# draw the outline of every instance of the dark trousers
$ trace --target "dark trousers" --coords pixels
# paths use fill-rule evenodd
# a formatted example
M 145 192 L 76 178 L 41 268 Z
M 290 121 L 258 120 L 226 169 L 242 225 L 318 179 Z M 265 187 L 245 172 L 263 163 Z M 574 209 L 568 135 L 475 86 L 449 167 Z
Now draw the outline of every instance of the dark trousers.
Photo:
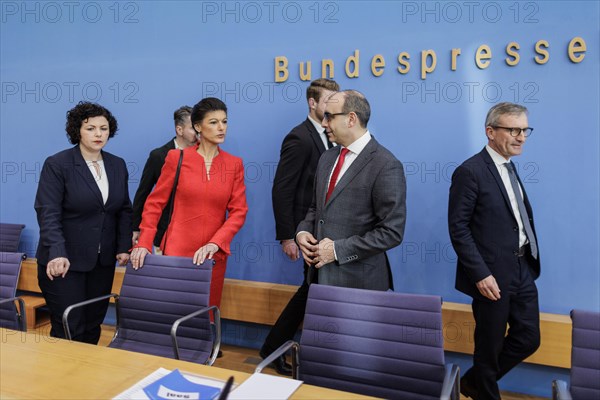
M 278 319 L 271 329 L 262 347 L 262 352 L 266 354 L 270 354 L 286 342 L 293 339 L 304 318 L 305 310 L 308 296 L 309 284 L 316 283 L 316 279 L 317 275 L 314 267 L 309 267 L 305 262 L 304 267 L 304 279 L 301 285 L 282 312 Z
M 93 298 L 106 295 L 111 293 L 115 270 L 114 266 L 102 266 L 98 264 L 90 271 L 84 272 L 69 270 L 64 278 L 56 277 L 51 281 L 46 274 L 46 266 L 38 265 L 38 281 L 51 315 L 51 337 L 66 338 L 62 322 L 62 317 L 65 310 L 70 305 Z M 69 316 L 69 326 L 73 340 L 97 345 L 101 332 L 101 326 L 107 311 L 109 300 L 104 300 L 73 310 Z
M 476 399 L 500 399 L 500 395 L 497 381 L 523 360 L 535 352 L 540 344 L 538 292 L 531 274 L 530 254 L 519 258 L 513 267 L 518 269 L 511 284 L 500 293 L 501 297 L 498 301 L 487 301 L 474 299 L 472 305 L 474 317 L 476 324 L 474 338 L 475 342 L 474 361 L 473 367 L 466 372 L 464 376 L 471 386 L 476 388 L 478 395 Z M 506 334 L 507 323 L 510 328 Z

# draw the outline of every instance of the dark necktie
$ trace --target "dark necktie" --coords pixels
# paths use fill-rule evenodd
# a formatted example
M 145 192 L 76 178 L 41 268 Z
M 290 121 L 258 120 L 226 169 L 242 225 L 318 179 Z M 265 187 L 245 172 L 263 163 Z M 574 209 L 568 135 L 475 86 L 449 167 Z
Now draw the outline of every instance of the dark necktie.
M 342 148 L 339 156 L 338 161 L 334 169 L 330 180 L 325 202 L 326 204 L 329 199 L 334 189 L 340 172 L 346 156 L 346 154 L 350 151 L 346 148 Z
M 517 203 L 519 211 L 523 225 L 526 235 L 529 240 L 532 255 L 536 260 L 538 255 L 538 250 L 536 240 L 530 223 L 529 216 L 525 207 L 524 203 L 519 186 L 515 171 L 514 170 L 513 166 L 510 162 L 504 164 L 508 171 L 511 184 Z

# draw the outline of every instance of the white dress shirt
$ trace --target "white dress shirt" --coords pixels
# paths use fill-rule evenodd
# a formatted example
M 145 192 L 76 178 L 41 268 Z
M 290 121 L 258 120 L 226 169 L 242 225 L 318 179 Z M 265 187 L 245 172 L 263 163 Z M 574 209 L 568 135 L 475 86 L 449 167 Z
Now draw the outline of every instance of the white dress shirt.
M 519 248 L 528 243 L 528 241 L 518 207 L 518 204 L 511 184 L 508 170 L 504 164 L 505 164 L 511 161 L 507 160 L 488 145 L 486 145 L 486 149 L 494 162 L 497 168 L 508 195 L 512 209 L 517 221 L 519 229 Z M 521 198 L 524 198 L 522 190 L 519 184 Z
M 106 175 L 106 170 L 104 166 L 103 159 L 95 162 L 90 161 L 86 161 L 87 164 L 100 190 L 102 195 L 103 203 L 106 204 L 109 192 L 109 188 L 108 179 Z M 96 165 L 95 167 L 93 163 L 97 163 L 99 170 L 96 169 Z
M 368 129 L 363 135 L 347 147 L 349 151 L 346 155 L 345 159 L 340 171 L 336 184 L 340 181 L 342 177 L 366 146 L 372 138 Z M 328 178 L 328 183 L 326 186 L 326 190 L 328 189 L 330 180 L 336 165 L 337 165 L 337 159 Z M 339 161 L 339 155 L 338 158 Z
M 309 121 L 312 123 L 319 135 L 323 143 L 326 150 L 329 148 L 329 144 L 328 146 L 329 141 L 326 132 L 325 134 L 325 130 L 321 125 L 321 124 L 313 119 L 309 116 L 308 117 Z

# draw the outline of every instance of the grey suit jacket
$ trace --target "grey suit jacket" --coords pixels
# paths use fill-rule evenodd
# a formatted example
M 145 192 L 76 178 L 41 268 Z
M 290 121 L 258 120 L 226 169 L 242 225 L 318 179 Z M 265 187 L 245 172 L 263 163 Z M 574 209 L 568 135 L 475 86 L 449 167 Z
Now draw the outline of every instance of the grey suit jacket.
M 378 290 L 386 290 L 393 287 L 392 278 L 386 251 L 400 244 L 403 239 L 406 216 L 406 183 L 402 163 L 391 153 L 372 137 L 367 145 L 340 179 L 327 203 L 325 202 L 328 180 L 340 151 L 340 145 L 323 153 L 318 163 L 313 201 L 304 220 L 298 225 L 297 232 L 306 231 L 311 232 L 318 241 L 328 237 L 333 240 L 338 261 L 323 266 L 319 271 L 319 283 L 331 285 Z

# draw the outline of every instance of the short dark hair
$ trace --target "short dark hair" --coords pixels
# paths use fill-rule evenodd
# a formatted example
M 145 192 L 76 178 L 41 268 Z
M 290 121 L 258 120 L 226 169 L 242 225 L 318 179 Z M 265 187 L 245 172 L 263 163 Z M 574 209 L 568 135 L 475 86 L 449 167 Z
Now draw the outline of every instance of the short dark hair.
M 177 109 L 174 113 L 174 120 L 175 126 L 183 126 L 187 123 L 186 119 L 190 117 L 192 111 L 192 107 L 186 105 Z
M 508 114 L 513 115 L 528 114 L 528 109 L 525 107 L 518 104 L 507 102 L 503 102 L 497 104 L 490 108 L 487 114 L 485 122 L 485 127 L 489 126 L 496 125 L 500 116 Z
M 366 128 L 370 118 L 371 112 L 370 105 L 365 96 L 361 93 L 355 90 L 347 90 L 340 92 L 344 97 L 344 101 L 342 109 L 342 112 L 347 113 L 354 112 L 357 116 L 361 127 Z
M 331 91 L 336 92 L 340 90 L 339 84 L 333 80 L 324 78 L 320 78 L 311 82 L 307 89 L 306 94 L 307 102 L 311 98 L 318 102 L 322 94 L 323 90 L 327 90 Z
M 67 120 L 66 123 L 66 131 L 70 144 L 79 144 L 81 137 L 80 130 L 83 123 L 90 118 L 102 116 L 106 118 L 109 124 L 109 138 L 114 137 L 118 129 L 117 120 L 108 109 L 96 103 L 87 102 L 81 101 L 73 108 L 66 113 Z
M 227 107 L 224 102 L 217 98 L 212 97 L 208 97 L 201 100 L 192 108 L 191 118 L 192 128 L 193 126 L 195 131 L 194 125 L 201 122 L 205 116 L 208 112 L 217 111 L 223 111 L 227 114 Z

